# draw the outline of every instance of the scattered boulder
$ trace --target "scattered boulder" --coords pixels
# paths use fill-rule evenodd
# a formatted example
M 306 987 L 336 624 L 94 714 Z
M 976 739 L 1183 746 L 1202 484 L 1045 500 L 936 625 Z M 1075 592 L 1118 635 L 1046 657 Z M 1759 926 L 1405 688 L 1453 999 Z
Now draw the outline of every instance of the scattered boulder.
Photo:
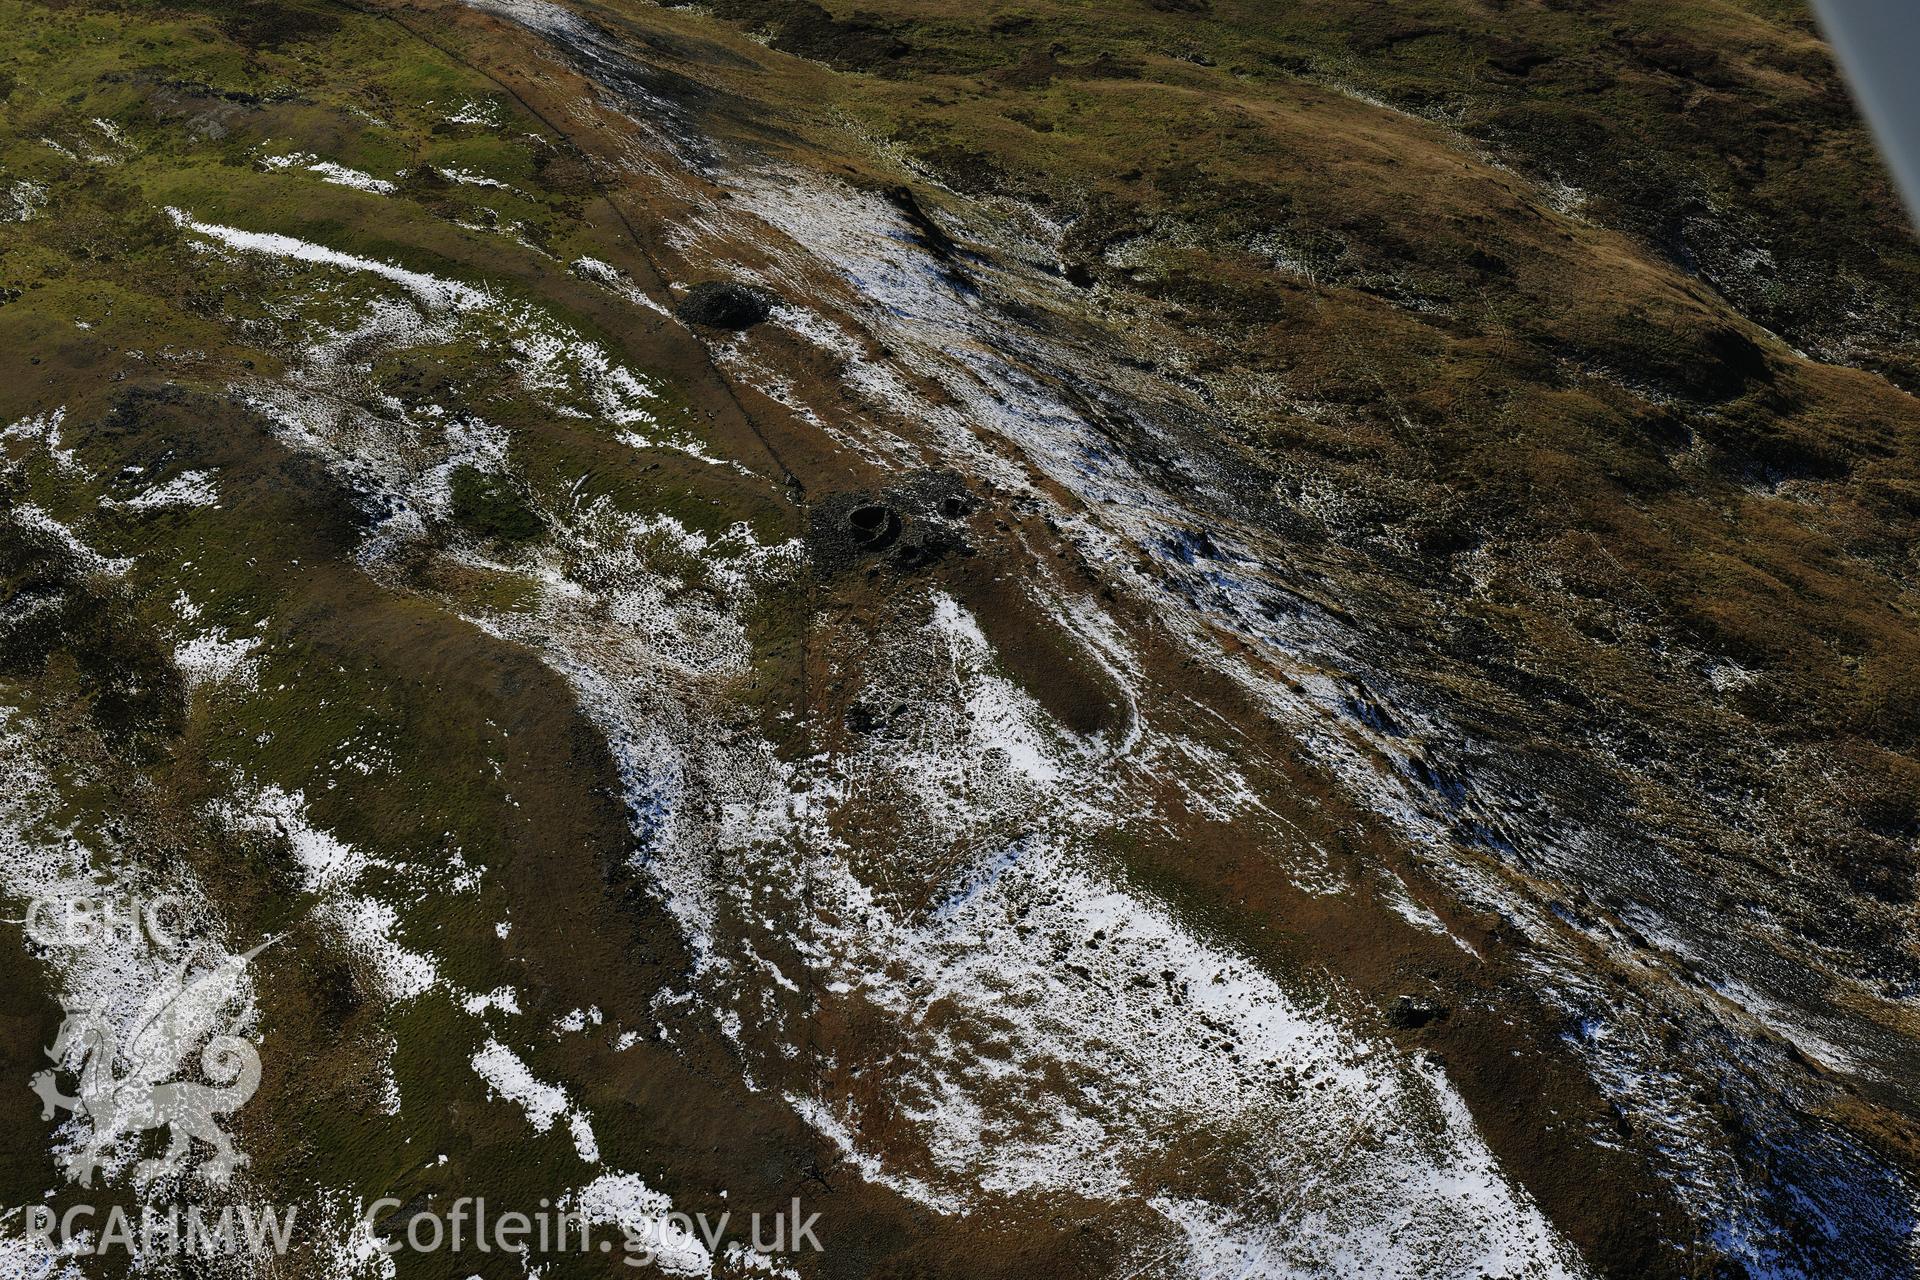
M 731 281 L 708 281 L 695 285 L 676 308 L 676 316 L 687 324 L 736 331 L 747 329 L 768 319 L 777 299 L 763 290 Z
M 892 568 L 907 573 L 928 567 L 950 554 L 972 555 L 964 523 L 975 511 L 979 502 L 958 475 L 946 471 L 928 470 L 912 472 L 882 492 L 843 492 L 823 498 L 812 510 L 812 547 L 816 564 L 828 572 L 838 572 L 880 558 Z
M 892 732 L 894 720 L 905 713 L 908 707 L 903 703 L 896 703 L 887 709 L 883 710 L 862 702 L 857 702 L 849 706 L 845 716 L 845 724 L 850 732 L 860 735 L 898 736 Z
M 901 538 L 891 560 L 900 569 L 913 570 L 932 564 L 962 544 L 944 528 L 926 523 L 917 523 Z
M 928 520 L 959 521 L 971 514 L 979 503 L 960 475 L 947 470 L 930 469 L 913 473 L 891 491 L 894 500 L 909 517 Z
M 1387 1022 L 1397 1029 L 1419 1029 L 1437 1021 L 1444 1021 L 1452 1012 L 1448 1007 L 1437 1004 L 1423 997 L 1412 995 L 1401 995 L 1387 1011 Z

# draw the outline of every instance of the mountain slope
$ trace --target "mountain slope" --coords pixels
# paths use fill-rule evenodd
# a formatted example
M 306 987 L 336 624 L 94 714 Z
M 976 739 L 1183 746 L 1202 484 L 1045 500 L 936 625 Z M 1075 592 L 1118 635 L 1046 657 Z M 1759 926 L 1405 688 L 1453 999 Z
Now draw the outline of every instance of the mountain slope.
M 1909 1275 L 1914 1268 L 1915 480 L 1909 234 L 1805 18 L 1780 6 L 1323 6 L 1277 18 L 1253 6 L 826 10 L 732 0 L 708 10 L 506 2 L 476 6 L 14 7 L 7 22 L 5 356 L 7 895 L 22 903 L 92 881 L 181 895 L 206 961 L 276 935 L 247 992 L 266 1082 L 235 1128 L 254 1161 L 225 1192 L 138 1170 L 123 1142 L 107 1183 L 131 1204 L 184 1194 L 306 1206 L 295 1271 L 470 1275 L 460 1256 L 374 1256 L 352 1201 L 562 1203 L 644 1235 L 669 1212 L 819 1209 L 826 1251 L 781 1260 L 802 1275 Z M 23 1079 L 42 1065 L 65 999 L 128 1015 L 162 976 L 151 956 L 24 948 L 5 1051 Z M 4 1143 L 11 1202 L 78 1202 L 48 1154 L 71 1142 L 21 1089 Z M 716 279 L 760 288 L 770 318 L 739 333 L 676 319 L 692 285 Z M 710 1248 L 668 1233 L 666 1273 L 762 1272 L 740 1224 Z M 560 1253 L 561 1274 L 618 1264 Z

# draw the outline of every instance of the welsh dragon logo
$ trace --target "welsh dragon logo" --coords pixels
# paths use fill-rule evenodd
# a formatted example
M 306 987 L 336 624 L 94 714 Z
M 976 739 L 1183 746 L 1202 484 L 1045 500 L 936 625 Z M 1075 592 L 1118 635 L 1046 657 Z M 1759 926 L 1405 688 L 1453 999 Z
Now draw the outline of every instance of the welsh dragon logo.
M 43 1120 L 63 1110 L 88 1127 L 85 1139 L 59 1157 L 67 1177 L 90 1188 L 95 1174 L 123 1138 L 165 1128 L 170 1142 L 162 1155 L 138 1163 L 138 1179 L 185 1171 L 196 1141 L 213 1150 L 198 1168 L 202 1178 L 222 1183 L 249 1160 L 217 1122 L 247 1103 L 261 1081 L 261 1060 L 254 1045 L 238 1034 L 237 1020 L 222 1016 L 240 994 L 246 965 L 275 940 L 271 940 L 190 977 L 186 961 L 145 1001 L 126 1037 L 98 1011 L 68 1006 L 53 1044 L 45 1050 L 55 1067 L 36 1073 L 31 1084 L 43 1101 Z M 199 1065 L 207 1083 L 175 1079 L 201 1040 Z M 78 1076 L 78 1095 L 62 1094 L 57 1078 L 63 1067 Z

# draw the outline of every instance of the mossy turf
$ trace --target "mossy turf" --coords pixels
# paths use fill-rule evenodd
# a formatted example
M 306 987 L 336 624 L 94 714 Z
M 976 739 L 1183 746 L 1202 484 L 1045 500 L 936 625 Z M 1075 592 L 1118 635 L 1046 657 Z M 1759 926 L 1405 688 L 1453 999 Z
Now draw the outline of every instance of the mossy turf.
M 1486 7 L 1474 4 L 1028 3 L 978 10 L 927 0 L 847 7 L 729 0 L 697 11 L 602 4 L 714 130 L 894 197 L 921 237 L 965 236 L 982 209 L 1060 231 L 1042 250 L 1075 301 L 1034 305 L 1035 326 L 1102 331 L 1116 364 L 1208 405 L 1188 416 L 1288 552 L 1265 569 L 1354 630 L 1460 733 L 1535 767 L 1564 801 L 1697 838 L 1703 877 L 1757 868 L 1782 885 L 1783 946 L 1874 963 L 1881 994 L 1911 992 L 1915 829 L 1920 511 L 1912 239 L 1804 15 L 1784 3 Z M 743 1095 L 725 1042 L 655 1045 L 652 1001 L 689 963 L 673 927 L 635 876 L 605 737 L 538 660 L 461 619 L 538 603 L 531 559 L 561 513 L 599 502 L 719 540 L 742 523 L 765 546 L 805 530 L 794 494 L 849 488 L 866 464 L 718 379 L 703 349 L 568 267 L 588 255 L 642 274 L 675 243 L 641 168 L 614 180 L 505 84 L 569 93 L 563 72 L 466 7 L 368 11 L 331 5 L 0 3 L 0 217 L 0 372 L 0 424 L 66 407 L 60 445 L 6 442 L 8 510 L 30 501 L 130 570 L 101 576 L 12 523 L 0 545 L 0 603 L 58 598 L 58 610 L 0 639 L 3 694 L 49 725 L 72 768 L 55 821 L 100 842 L 125 826 L 197 872 L 247 935 L 314 926 L 286 842 L 224 834 L 205 806 L 240 784 L 302 790 L 316 823 L 393 863 L 377 883 L 461 991 L 515 983 L 546 1023 L 590 1002 L 649 1037 L 628 1055 L 583 1037 L 527 1050 L 536 1076 L 586 1081 L 609 1161 L 694 1204 L 728 1182 L 739 1206 L 817 1176 L 820 1145 L 773 1095 Z M 283 442 L 238 387 L 276 377 L 361 319 L 380 294 L 259 255 L 215 253 L 168 212 L 426 271 L 554 317 L 649 379 L 651 421 L 633 435 L 538 404 L 510 372 L 511 343 L 481 326 L 367 356 L 370 385 L 406 409 L 451 400 L 502 430 L 500 457 L 454 470 L 424 537 L 479 554 L 370 579 L 354 562 L 381 511 Z M 272 956 L 260 1176 L 404 1195 L 480 1194 L 517 1207 L 584 1174 L 562 1125 L 539 1137 L 471 1071 L 481 1032 L 441 991 L 383 1022 L 363 966 L 295 961 Z M 1431 968 L 1475 992 L 1499 980 L 1369 904 L 1300 905 L 1280 857 L 1362 844 L 1367 818 L 1270 744 L 1280 733 L 1182 654 L 1168 684 L 1269 733 L 1261 796 L 1303 824 L 1255 836 L 1190 814 L 1163 840 L 1099 837 L 1124 874 L 1286 975 L 1311 954 L 1369 993 Z M 1573 1185 L 1593 1153 L 1535 1143 L 1543 1109 L 1605 1118 L 1550 1026 L 1528 1041 L 1464 1010 L 1444 1034 L 1477 1119 L 1627 1275 L 1663 1254 L 1629 1166 L 1604 1188 Z M 1123 729 L 1119 690 L 1011 581 L 1067 548 L 1035 519 L 939 566 L 938 579 L 980 615 L 1005 672 L 1064 724 L 1094 735 Z M 812 754 L 846 708 L 821 654 L 813 582 L 772 583 L 744 619 L 753 655 L 734 695 L 789 758 Z M 184 593 L 202 629 L 261 641 L 252 689 L 188 688 L 168 657 Z M 30 981 L 5 1014 L 0 1076 L 34 1070 L 57 1013 Z M 879 570 L 839 585 L 845 668 L 866 660 L 863 623 L 899 604 L 899 579 Z M 883 1243 L 939 1227 L 838 1168 L 836 1191 Z M 104 505 L 199 467 L 219 473 L 219 506 L 150 510 Z M 46 1185 L 44 1132 L 26 1116 L 32 1143 L 0 1145 L 1 1204 Z M 620 137 L 583 92 L 552 114 L 577 134 Z M 391 1035 L 402 1116 L 388 1116 L 378 1073 Z M 490 871 L 477 893 L 444 888 L 455 857 Z M 741 463 L 736 468 L 645 442 L 651 432 Z M 1489 955 L 1507 934 L 1497 920 L 1469 932 Z M 1095 1272 L 1099 1244 L 1055 1244 Z M 355 190 L 330 163 L 394 190 Z M 1774 753 L 1827 771 L 1762 768 Z
M 377 512 L 313 460 L 288 452 L 235 386 L 279 375 L 316 340 L 359 323 L 379 291 L 348 279 L 317 290 L 311 272 L 259 255 L 218 253 L 174 216 L 288 236 L 487 290 L 505 316 L 533 310 L 632 363 L 650 390 L 651 430 L 698 435 L 689 393 L 644 363 L 645 333 L 565 263 L 621 250 L 591 184 L 565 179 L 568 152 L 492 82 L 369 16 L 330 6 L 8 5 L 0 9 L 0 196 L 29 215 L 0 225 L 0 424 L 63 410 L 58 439 L 5 443 L 0 599 L 31 613 L 42 598 L 59 606 L 0 639 L 0 700 L 34 714 L 48 756 L 73 762 L 50 820 L 97 848 L 157 849 L 216 896 L 237 943 L 290 930 L 308 945 L 267 952 L 258 979 L 266 1081 L 239 1137 L 261 1182 L 294 1197 L 320 1184 L 367 1195 L 477 1195 L 529 1213 L 589 1177 L 564 1123 L 541 1138 L 471 1067 L 483 1035 L 453 994 L 515 985 L 542 1026 L 597 1001 L 618 1023 L 649 1027 L 644 1002 L 685 961 L 658 910 L 618 886 L 627 835 L 610 761 L 564 685 L 530 654 L 486 637 L 447 607 L 516 609 L 534 589 L 513 571 L 421 582 L 422 597 L 376 587 L 351 559 Z M 536 403 L 506 370 L 508 334 L 465 331 L 443 343 L 368 353 L 370 383 L 400 405 L 454 401 L 505 433 L 498 466 L 454 470 L 440 538 L 468 538 L 506 555 L 547 536 L 544 512 L 605 497 L 629 511 L 678 516 L 714 536 L 744 519 L 776 537 L 784 525 L 764 482 L 645 445 Z M 443 985 L 416 1002 L 389 1007 L 366 957 L 345 954 L 283 839 L 236 836 L 208 810 L 225 796 L 272 785 L 303 794 L 315 823 L 389 863 L 365 888 L 398 906 L 398 934 L 435 955 Z M 660 1134 L 686 1151 L 733 1120 L 665 1051 L 644 1043 L 615 1062 L 604 1045 L 529 1050 L 537 1075 L 591 1074 L 595 1113 L 615 1118 L 642 1096 L 680 1120 L 610 1124 L 598 1137 L 607 1160 L 652 1170 Z M 188 689 L 170 657 L 184 600 L 195 610 L 191 629 L 254 643 L 253 680 Z M 8 1011 L 0 1068 L 26 1080 L 60 1016 L 39 985 L 23 980 Z M 37 1112 L 0 1149 L 7 1203 L 34 1201 L 54 1176 Z M 144 509 L 115 503 L 197 469 L 217 475 L 216 505 Z M 728 1140 L 774 1171 L 796 1122 L 765 1115 Z M 28 502 L 126 570 L 93 570 L 58 538 L 11 519 Z M 407 1275 L 471 1274 L 471 1260 L 403 1258 Z M 323 160 L 395 187 L 383 194 L 330 181 Z M 597 1257 L 556 1257 L 554 1274 L 603 1274 Z M 388 1059 L 403 1110 L 390 1116 L 381 1077 Z M 497 927 L 510 918 L 525 940 L 508 947 Z M 566 939 L 588 912 L 590 945 Z M 465 866 L 483 887 L 448 887 Z

